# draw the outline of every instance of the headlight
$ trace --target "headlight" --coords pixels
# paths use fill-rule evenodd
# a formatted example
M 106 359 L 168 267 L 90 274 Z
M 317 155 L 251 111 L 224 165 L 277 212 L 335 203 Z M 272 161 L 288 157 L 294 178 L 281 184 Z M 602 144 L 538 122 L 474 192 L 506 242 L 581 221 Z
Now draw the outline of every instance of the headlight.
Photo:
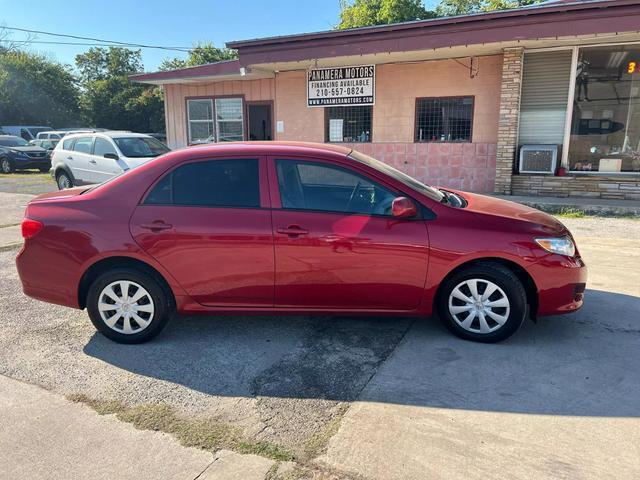
M 538 243 L 542 248 L 551 253 L 563 255 L 571 257 L 575 255 L 575 246 L 572 240 L 567 236 L 562 237 L 554 238 L 538 238 L 534 240 Z
M 10 147 L 9 151 L 19 156 L 24 156 L 25 154 L 25 153 L 19 150 L 11 149 Z

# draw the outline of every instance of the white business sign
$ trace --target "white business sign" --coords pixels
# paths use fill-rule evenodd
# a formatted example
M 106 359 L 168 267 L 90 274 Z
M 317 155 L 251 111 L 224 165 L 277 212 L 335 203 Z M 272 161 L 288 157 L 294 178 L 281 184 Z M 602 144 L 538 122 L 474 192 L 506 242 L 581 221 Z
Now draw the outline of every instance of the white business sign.
M 339 106 L 373 105 L 375 101 L 375 65 L 311 69 L 308 73 L 307 91 L 308 95 L 308 107 Z

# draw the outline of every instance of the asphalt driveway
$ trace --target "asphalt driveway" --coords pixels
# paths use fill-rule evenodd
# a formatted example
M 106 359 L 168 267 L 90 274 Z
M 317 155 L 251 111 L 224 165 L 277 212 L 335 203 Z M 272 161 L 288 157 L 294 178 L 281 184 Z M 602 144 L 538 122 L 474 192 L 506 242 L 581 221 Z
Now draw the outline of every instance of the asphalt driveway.
M 0 252 L 0 374 L 40 385 L 60 395 L 83 395 L 88 398 L 132 405 L 169 405 L 183 418 L 210 418 L 242 430 L 244 437 L 277 444 L 302 464 L 341 478 L 638 478 L 640 474 L 640 270 L 640 221 L 625 219 L 562 219 L 573 231 L 591 272 L 585 307 L 576 314 L 542 319 L 536 324 L 530 322 L 510 340 L 498 345 L 477 345 L 452 337 L 433 319 L 314 317 L 188 317 L 176 319 L 155 341 L 139 346 L 118 345 L 96 334 L 85 313 L 38 302 L 21 294 L 14 263 L 16 249 Z

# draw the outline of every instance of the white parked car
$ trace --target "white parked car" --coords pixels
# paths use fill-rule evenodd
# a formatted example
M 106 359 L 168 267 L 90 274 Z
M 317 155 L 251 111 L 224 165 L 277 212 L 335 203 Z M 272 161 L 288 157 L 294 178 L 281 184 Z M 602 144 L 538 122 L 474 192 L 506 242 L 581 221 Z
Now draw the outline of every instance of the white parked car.
M 152 159 L 169 151 L 165 145 L 149 135 L 118 131 L 107 131 L 92 133 L 78 133 L 65 136 L 56 146 L 51 155 L 51 172 L 56 181 L 59 189 L 69 188 L 75 186 L 100 183 L 120 174 L 125 171 L 138 166 Z

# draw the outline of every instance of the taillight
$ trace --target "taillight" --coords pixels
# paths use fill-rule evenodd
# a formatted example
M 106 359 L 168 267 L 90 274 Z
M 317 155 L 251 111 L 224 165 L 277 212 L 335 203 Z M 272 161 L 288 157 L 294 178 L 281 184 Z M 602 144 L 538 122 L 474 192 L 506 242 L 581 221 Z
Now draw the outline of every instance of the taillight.
M 44 226 L 42 222 L 27 218 L 22 219 L 21 227 L 22 235 L 24 239 L 28 239 L 32 238 L 40 232 Z

